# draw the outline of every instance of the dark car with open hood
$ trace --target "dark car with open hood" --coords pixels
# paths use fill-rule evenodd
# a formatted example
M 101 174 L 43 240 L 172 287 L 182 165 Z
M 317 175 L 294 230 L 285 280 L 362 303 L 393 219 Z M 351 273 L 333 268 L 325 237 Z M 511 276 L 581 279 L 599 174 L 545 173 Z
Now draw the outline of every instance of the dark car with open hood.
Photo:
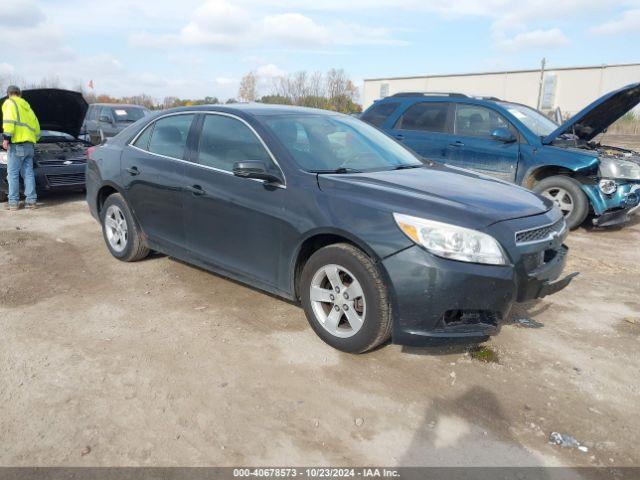
M 570 228 L 577 228 L 591 215 L 593 225 L 604 227 L 623 224 L 640 208 L 640 152 L 602 144 L 596 139 L 614 122 L 640 103 L 640 83 L 634 83 L 602 96 L 560 125 L 531 107 L 490 97 L 473 97 L 458 93 L 398 93 L 375 102 L 360 118 L 379 127 L 421 155 L 435 161 L 472 170 L 524 186 L 551 199 L 560 207 Z
M 41 137 L 35 146 L 34 169 L 38 194 L 46 191 L 61 190 L 82 190 L 85 186 L 85 172 L 88 143 L 78 138 L 88 105 L 80 92 L 57 89 L 34 89 L 22 91 L 22 96 L 31 106 L 39 120 L 41 128 Z M 0 201 L 5 201 L 8 190 L 7 178 L 7 152 L 0 150 Z M 7 98 L 3 98 L 0 102 L 1 105 Z
M 482 339 L 495 333 L 514 303 L 544 297 L 567 286 L 573 275 L 560 278 L 569 251 L 563 243 L 568 231 L 561 211 L 552 201 L 509 183 L 422 160 L 414 153 L 375 128 L 355 118 L 322 110 L 256 104 L 186 107 L 156 113 L 132 125 L 91 152 L 87 167 L 87 199 L 92 215 L 101 222 L 105 244 L 113 256 L 123 261 L 140 260 L 155 250 L 300 303 L 313 330 L 329 345 L 348 352 L 365 352 L 390 339 L 399 344 L 418 344 L 434 338 Z

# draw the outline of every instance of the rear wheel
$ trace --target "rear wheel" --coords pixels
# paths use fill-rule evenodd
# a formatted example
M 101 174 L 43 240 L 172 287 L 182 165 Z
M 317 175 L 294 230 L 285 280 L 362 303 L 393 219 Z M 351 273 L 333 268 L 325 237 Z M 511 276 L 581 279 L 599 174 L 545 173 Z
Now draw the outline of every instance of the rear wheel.
M 101 215 L 101 220 L 103 231 L 103 235 L 107 246 L 112 255 L 120 260 L 128 262 L 138 261 L 149 255 L 149 249 L 143 244 L 141 231 L 134 218 L 128 206 L 120 194 L 113 194 L 106 199 L 102 208 Z
M 314 253 L 304 266 L 300 283 L 301 302 L 310 325 L 325 342 L 337 349 L 352 353 L 362 353 L 374 348 L 388 339 L 391 331 L 391 314 L 385 285 L 378 269 L 373 261 L 363 252 L 352 245 L 341 243 L 325 247 Z
M 574 229 L 581 225 L 587 217 L 589 210 L 589 205 L 588 200 L 581 188 L 579 182 L 570 177 L 564 176 L 554 176 L 543 179 L 533 187 L 533 191 L 537 192 L 553 201 L 561 209 L 569 228 Z

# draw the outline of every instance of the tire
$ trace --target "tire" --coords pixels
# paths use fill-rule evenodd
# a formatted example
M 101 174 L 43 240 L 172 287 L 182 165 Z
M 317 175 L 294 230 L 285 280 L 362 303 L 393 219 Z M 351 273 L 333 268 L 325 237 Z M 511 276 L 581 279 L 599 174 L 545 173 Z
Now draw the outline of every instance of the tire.
M 114 193 L 107 198 L 102 208 L 100 215 L 104 240 L 109 250 L 113 256 L 122 261 L 129 262 L 137 261 L 147 257 L 150 251 L 144 244 L 142 237 L 141 231 L 132 214 L 130 209 L 121 195 Z
M 392 322 L 387 290 L 380 272 L 373 261 L 363 252 L 350 244 L 338 243 L 321 248 L 312 255 L 306 263 L 302 271 L 299 286 L 300 299 L 309 324 L 320 338 L 335 349 L 350 353 L 363 353 L 376 347 L 390 338 Z M 312 297 L 312 286 L 315 292 Z
M 572 230 L 578 228 L 585 220 L 589 212 L 589 202 L 580 185 L 577 181 L 570 177 L 566 176 L 553 176 L 544 179 L 534 185 L 533 191 L 540 194 L 553 201 L 560 206 L 563 211 L 568 228 Z

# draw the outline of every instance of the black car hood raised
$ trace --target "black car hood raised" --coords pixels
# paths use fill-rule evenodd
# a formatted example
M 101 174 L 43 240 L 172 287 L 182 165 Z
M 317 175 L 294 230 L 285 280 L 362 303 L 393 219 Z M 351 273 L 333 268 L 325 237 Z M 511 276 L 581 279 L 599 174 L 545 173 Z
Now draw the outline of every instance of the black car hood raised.
M 51 130 L 66 133 L 74 137 L 78 137 L 88 108 L 88 105 L 80 92 L 58 89 L 33 89 L 22 91 L 22 97 L 28 102 L 35 113 L 39 121 L 41 130 Z M 6 100 L 5 96 L 0 102 L 2 103 Z
M 589 141 L 604 131 L 613 123 L 637 105 L 640 101 L 640 83 L 634 83 L 605 95 L 596 100 L 561 125 L 549 135 L 543 139 L 543 143 L 550 144 L 560 136 L 564 134 L 575 134 L 580 140 Z
M 465 226 L 487 226 L 500 221 L 530 216 L 544 213 L 552 208 L 552 202 L 525 189 L 499 180 L 477 175 L 471 172 L 438 165 L 433 167 L 351 174 L 319 174 L 319 185 L 322 190 L 346 188 L 350 194 L 357 195 L 359 188 L 366 189 L 365 198 L 375 198 L 379 203 L 388 204 L 390 208 L 403 209 L 398 213 L 406 213 L 446 221 L 449 215 L 456 215 L 449 221 Z M 377 194 L 371 195 L 371 189 L 379 190 Z

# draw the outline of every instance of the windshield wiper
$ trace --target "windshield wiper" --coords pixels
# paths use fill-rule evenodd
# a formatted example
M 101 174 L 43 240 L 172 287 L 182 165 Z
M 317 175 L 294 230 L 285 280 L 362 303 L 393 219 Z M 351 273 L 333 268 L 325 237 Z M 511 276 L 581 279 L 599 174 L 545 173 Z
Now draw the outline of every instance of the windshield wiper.
M 331 170 L 315 170 L 311 171 L 314 173 L 323 174 L 336 174 L 357 173 L 363 173 L 362 170 L 346 167 L 339 167 L 339 168 Z
M 392 168 L 392 170 L 400 170 L 407 169 L 420 168 L 426 166 L 423 164 L 406 164 L 404 165 L 399 165 Z

